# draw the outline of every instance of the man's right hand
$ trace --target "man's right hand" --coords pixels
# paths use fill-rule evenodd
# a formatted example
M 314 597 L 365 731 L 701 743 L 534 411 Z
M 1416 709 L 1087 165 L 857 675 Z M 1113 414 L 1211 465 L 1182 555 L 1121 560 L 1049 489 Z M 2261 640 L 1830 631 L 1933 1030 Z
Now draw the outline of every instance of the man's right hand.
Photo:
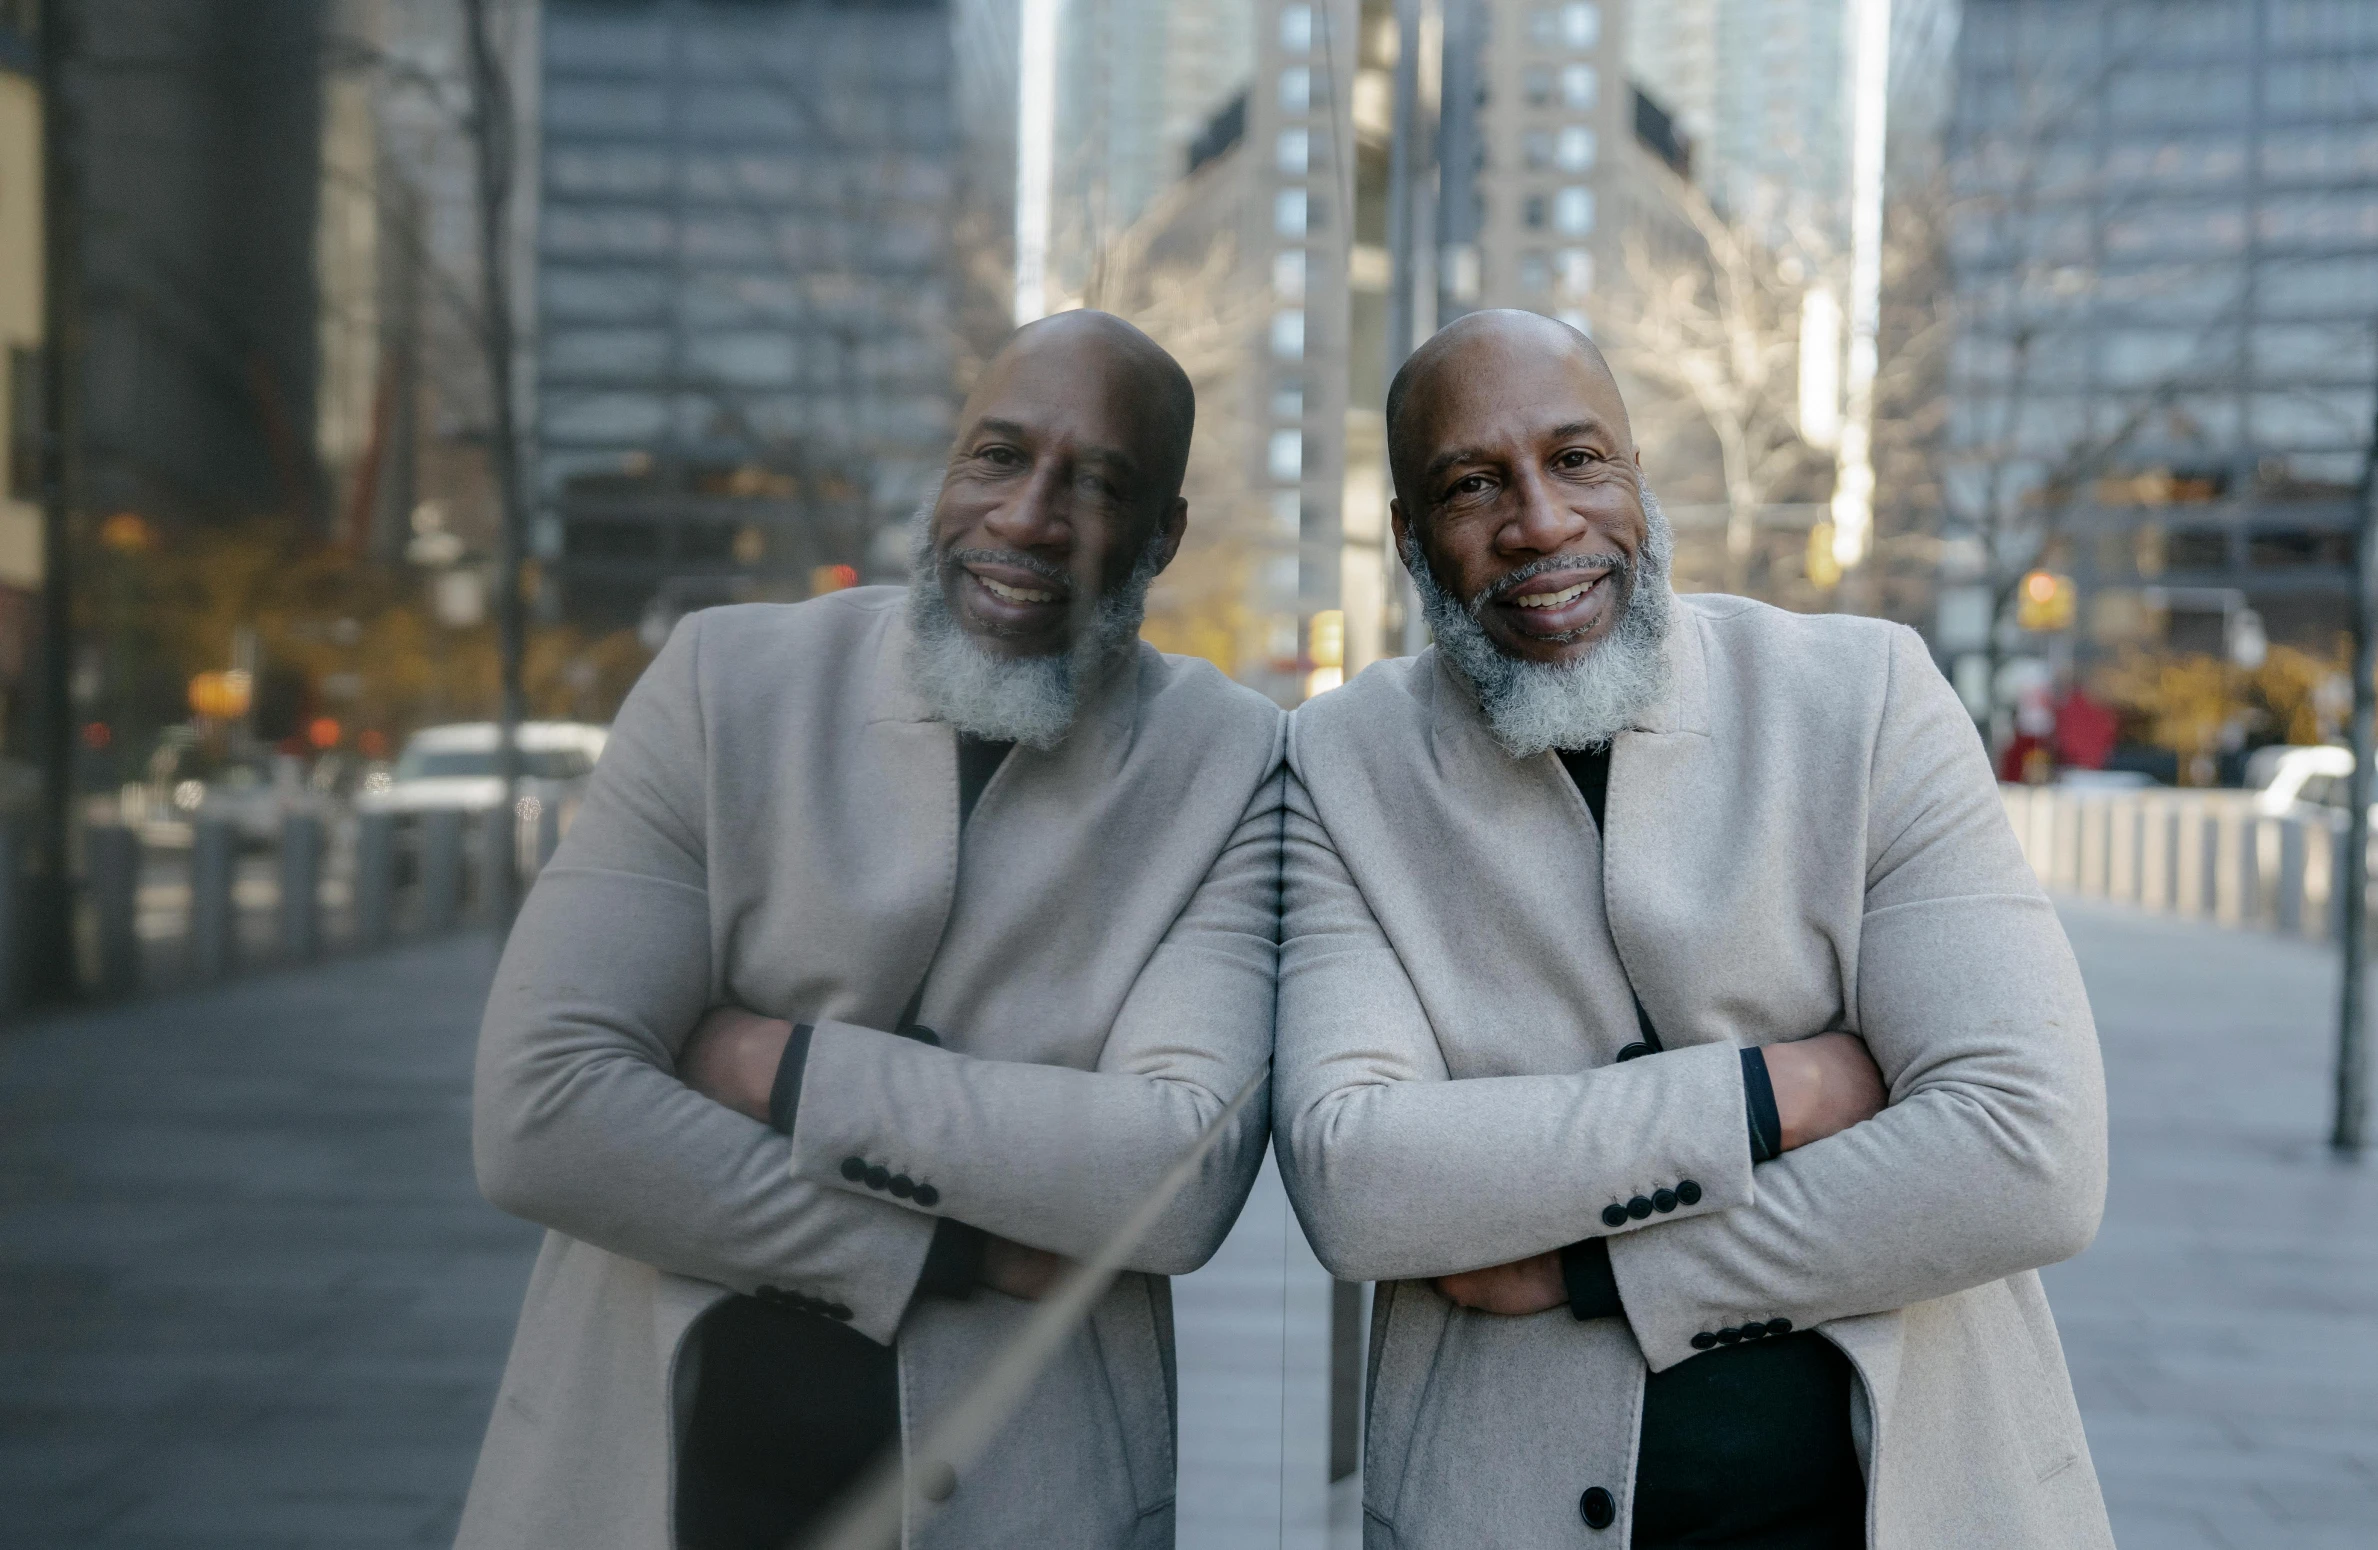
M 1763 1051 L 1780 1121 L 1782 1150 L 1789 1151 L 1837 1133 L 1878 1114 L 1888 1102 L 1881 1073 L 1861 1039 L 1851 1034 L 1836 1032 L 1764 1047 Z
M 988 1287 L 1019 1299 L 1036 1301 L 1049 1294 L 1075 1266 L 1071 1260 L 1057 1254 L 1013 1242 L 993 1234 L 986 1234 L 979 1280 Z

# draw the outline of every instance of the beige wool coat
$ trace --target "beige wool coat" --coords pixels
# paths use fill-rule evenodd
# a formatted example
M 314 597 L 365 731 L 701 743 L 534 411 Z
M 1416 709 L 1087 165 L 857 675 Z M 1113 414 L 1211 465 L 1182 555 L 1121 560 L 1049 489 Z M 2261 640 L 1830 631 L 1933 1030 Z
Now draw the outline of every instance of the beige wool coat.
M 966 1301 L 911 1297 L 939 1215 L 1077 1257 L 1107 1239 L 1270 1054 L 1275 969 L 1282 715 L 1202 664 L 1136 647 L 1053 754 L 1016 748 L 986 787 L 960 839 L 955 739 L 908 687 L 902 591 L 867 588 L 792 606 L 732 606 L 689 616 L 623 706 L 581 813 L 524 905 L 486 1010 L 475 1085 L 475 1156 L 491 1200 L 548 1227 L 459 1532 L 465 1550 L 655 1550 L 673 1543 L 673 1461 L 696 1371 L 697 1319 L 723 1296 L 770 1287 L 847 1310 L 852 1328 L 897 1348 L 903 1439 L 910 1442 L 1018 1327 L 1031 1306 L 981 1287 Z M 911 1493 L 911 1546 L 1159 1547 L 1171 1545 L 1174 1402 L 1167 1281 L 1208 1258 L 1243 1202 L 1264 1148 L 1266 1104 L 1256 1103 L 1220 1144 L 994 1445 L 929 1516 Z M 694 1094 L 674 1077 L 672 1061 L 705 1009 L 723 1002 L 816 1025 L 791 1139 Z M 853 1156 L 932 1186 L 903 1201 L 842 1174 Z M 922 981 L 920 1018 L 945 1048 L 887 1033 Z
M 1972 724 L 1911 631 L 1870 620 L 1797 616 L 1734 597 L 1678 598 L 1671 693 L 1613 743 L 1605 844 L 1555 755 L 1515 761 L 1490 739 L 1472 696 L 1433 653 L 1377 666 L 1292 717 L 1274 1128 L 1288 1191 L 1322 1259 L 1341 1278 L 1376 1280 L 1364 1506 L 1372 1550 L 1525 1550 L 1626 1542 L 1645 1372 L 1695 1359 L 1694 1335 L 1782 1317 L 1835 1341 L 1860 1378 L 1852 1429 L 1868 1472 L 1870 1544 L 1881 1550 L 2086 1550 L 2112 1542 L 2037 1267 L 2076 1254 L 2095 1233 L 2106 1179 L 2102 1071 L 2085 990 L 2055 914 L 2017 850 Z M 1861 1034 L 1887 1079 L 1890 1105 L 1878 1118 L 1753 1168 L 1737 1050 L 1835 1029 Z M 1458 1309 L 1429 1278 L 1541 1253 L 1605 1234 L 1627 1317 L 1578 1323 L 1565 1308 L 1518 1319 Z M 1699 1200 L 1612 1230 L 1604 1209 L 1691 1180 Z M 1665 1045 L 1660 1055 L 1613 1063 L 1638 1033 L 1630 985 Z M 1623 1507 L 1599 1534 L 1580 1522 L 1580 1493 L 1600 1485 Z

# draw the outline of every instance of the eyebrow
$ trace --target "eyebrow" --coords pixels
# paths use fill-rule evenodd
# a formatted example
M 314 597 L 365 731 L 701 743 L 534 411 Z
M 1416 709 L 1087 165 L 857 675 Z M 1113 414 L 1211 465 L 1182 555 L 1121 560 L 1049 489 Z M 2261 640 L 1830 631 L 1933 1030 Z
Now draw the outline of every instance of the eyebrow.
M 1470 461 L 1493 461 L 1494 454 L 1481 447 L 1461 447 L 1440 453 L 1426 464 L 1423 471 L 1423 482 L 1432 482 L 1453 466 Z M 1546 440 L 1562 440 L 1591 434 L 1603 428 L 1598 421 L 1588 419 L 1564 423 L 1542 434 Z
M 977 421 L 967 439 L 971 443 L 988 434 L 1026 442 L 1035 440 L 1035 432 L 1019 422 L 992 416 L 985 416 Z M 1076 462 L 1108 467 L 1135 474 L 1140 466 L 1137 460 L 1124 450 L 1099 446 L 1088 446 L 1077 450 Z

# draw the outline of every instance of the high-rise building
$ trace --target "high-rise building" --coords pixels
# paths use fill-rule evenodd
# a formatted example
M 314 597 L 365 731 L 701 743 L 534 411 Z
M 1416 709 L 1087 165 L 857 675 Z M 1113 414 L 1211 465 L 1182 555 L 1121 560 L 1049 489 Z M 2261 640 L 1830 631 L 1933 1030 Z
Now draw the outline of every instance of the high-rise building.
M 262 0 L 229 8 L 204 0 L 98 0 L 76 7 L 73 110 L 80 208 L 79 490 L 87 511 L 129 511 L 165 524 L 277 516 L 319 521 L 323 507 L 314 450 L 317 351 L 314 265 L 320 166 L 322 8 L 310 0 Z
M 1363 42 L 1354 5 L 1259 0 L 1251 14 L 1250 71 L 1181 146 L 1175 179 L 1109 247 L 1106 278 L 1082 299 L 1132 316 L 1182 359 L 1199 389 L 1199 439 L 1190 470 L 1191 542 L 1151 599 L 1151 634 L 1173 649 L 1203 651 L 1244 681 L 1288 705 L 1331 683 L 1377 634 L 1375 608 L 1357 625 L 1342 602 L 1346 562 L 1345 482 L 1350 353 L 1361 341 L 1357 310 L 1366 267 L 1384 270 L 1381 250 L 1358 230 L 1355 162 L 1385 131 L 1385 80 L 1357 51 Z M 1201 5 L 1180 4 L 1171 11 L 1174 36 L 1221 25 Z M 1349 652 L 1338 649 L 1341 619 L 1358 632 Z
M 1791 221 L 1838 231 L 1844 248 L 1850 187 L 1851 71 L 1857 0 L 1633 0 L 1626 54 L 1628 70 L 1666 107 L 1694 148 L 1696 179 L 1718 205 L 1741 219 Z
M 958 155 L 951 12 L 940 0 L 852 3 L 549 0 L 542 12 L 536 412 L 545 512 L 540 548 L 570 616 L 599 624 L 634 623 L 741 596 L 803 596 L 861 575 L 904 572 L 903 521 L 931 488 L 951 431 L 959 283 L 948 240 Z
M 1937 639 L 1977 714 L 1991 704 L 1991 661 L 2015 655 L 2055 667 L 2134 644 L 2254 658 L 2263 639 L 2329 650 L 2349 616 L 2356 484 L 2370 440 L 2378 346 L 2378 8 L 2351 0 L 2215 0 L 2189 5 L 1968 0 L 1956 54 L 1954 273 L 1960 323 L 1951 376 L 1951 521 Z M 2033 567 L 2070 578 L 2076 606 L 2070 630 L 2018 630 L 2015 583 Z
M 1592 334 L 1595 312 L 1620 291 L 1620 244 L 1628 232 L 1673 221 L 1658 176 L 1687 174 L 1692 152 L 1663 107 L 1634 88 L 1625 69 L 1627 7 L 1584 0 L 1538 3 L 1472 0 L 1448 12 L 1439 200 L 1444 251 L 1437 282 L 1439 322 L 1481 307 L 1513 307 L 1555 315 Z M 1470 69 L 1470 90 L 1456 88 L 1457 70 Z

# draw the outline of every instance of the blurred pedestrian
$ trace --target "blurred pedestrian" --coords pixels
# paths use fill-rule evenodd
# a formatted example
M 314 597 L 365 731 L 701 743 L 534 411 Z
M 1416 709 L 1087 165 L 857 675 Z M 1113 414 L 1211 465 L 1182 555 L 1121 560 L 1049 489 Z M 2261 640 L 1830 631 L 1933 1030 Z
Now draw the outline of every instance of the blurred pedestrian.
M 2108 1547 L 2111 1537 L 2037 1268 L 2080 1251 L 2097 1228 L 2106 1179 L 2102 1076 L 2089 1006 L 2060 925 L 2013 842 L 1975 728 L 1911 631 L 1866 619 L 1795 616 L 1740 598 L 1672 593 L 1669 530 L 1644 485 L 1619 389 L 1582 334 L 1529 313 L 1466 316 L 1414 353 L 1388 396 L 1394 530 L 1437 643 L 1306 704 L 1292 720 L 1274 1120 L 1285 1182 L 1322 1259 L 1341 1278 L 1376 1281 L 1365 1512 L 1399 1550 L 1582 1544 L 1775 1550 Z
M 1190 1271 L 1214 1251 L 1251 1185 L 1267 1135 L 1260 1102 L 1241 1115 L 981 1457 L 958 1474 L 919 1458 L 916 1445 L 1076 1259 L 1104 1245 L 1270 1056 L 1282 717 L 1266 699 L 1137 641 L 1146 590 L 1180 545 L 1193 395 L 1181 367 L 1136 329 L 1102 313 L 1070 312 L 1018 332 L 967 400 L 939 496 L 921 522 L 911 585 L 690 615 L 625 703 L 578 818 L 520 915 L 485 1018 L 475 1100 L 479 1177 L 496 1204 L 549 1226 L 460 1532 L 464 1547 L 776 1548 L 812 1526 L 877 1457 L 908 1466 L 908 1545 L 1081 1547 L 1170 1545 L 1173 1437 L 1168 1274 Z

